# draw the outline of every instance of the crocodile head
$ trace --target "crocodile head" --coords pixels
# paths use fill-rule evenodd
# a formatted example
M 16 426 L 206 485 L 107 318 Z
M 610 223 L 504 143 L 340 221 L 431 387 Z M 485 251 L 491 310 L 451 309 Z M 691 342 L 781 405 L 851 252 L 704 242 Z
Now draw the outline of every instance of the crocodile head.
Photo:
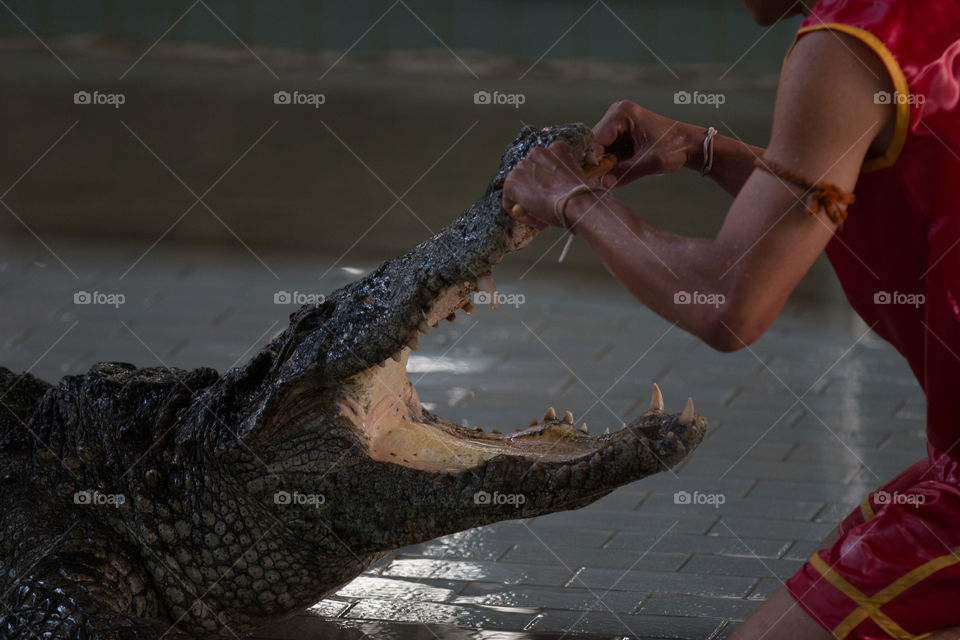
M 290 328 L 270 346 L 279 390 L 247 426 L 249 444 L 270 470 L 253 463 L 248 486 L 276 505 L 276 513 L 305 540 L 334 538 L 355 553 L 380 552 L 474 526 L 584 506 L 621 485 L 671 467 L 697 446 L 704 434 L 706 423 L 689 402 L 683 412 L 666 413 L 657 387 L 649 410 L 630 424 L 613 423 L 593 435 L 574 426 L 572 416 L 548 410 L 543 419 L 503 430 L 467 428 L 425 410 L 405 371 L 410 356 L 438 323 L 455 320 L 458 310 L 472 311 L 472 294 L 496 295 L 492 269 L 509 253 L 520 250 L 534 238 L 536 230 L 513 219 L 501 206 L 504 177 L 532 147 L 563 139 L 586 167 L 595 163 L 592 132 L 581 123 L 541 129 L 526 126 L 502 156 L 500 167 L 484 195 L 448 227 L 403 255 L 385 263 L 364 278 L 340 289 L 320 304 L 304 307 L 292 316 Z

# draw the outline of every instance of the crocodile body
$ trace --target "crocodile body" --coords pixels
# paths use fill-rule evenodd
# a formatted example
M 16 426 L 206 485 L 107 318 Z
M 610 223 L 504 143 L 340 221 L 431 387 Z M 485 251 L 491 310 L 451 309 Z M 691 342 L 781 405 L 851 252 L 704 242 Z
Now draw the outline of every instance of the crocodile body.
M 620 431 L 590 437 L 550 410 L 542 421 L 507 436 L 466 429 L 423 410 L 405 374 L 406 358 L 429 327 L 469 305 L 470 295 L 492 283 L 491 269 L 506 254 L 524 247 L 537 232 L 513 220 L 500 206 L 504 176 L 532 147 L 563 139 L 588 166 L 592 159 L 592 134 L 581 124 L 541 129 L 525 127 L 504 154 L 498 171 L 482 197 L 440 233 L 313 306 L 307 305 L 291 315 L 289 327 L 245 364 L 222 374 L 210 369 L 137 368 L 123 363 L 98 363 L 86 374 L 65 377 L 56 385 L 0 368 L 0 637 L 107 640 L 237 636 L 296 613 L 333 592 L 391 550 L 478 525 L 581 507 L 624 484 L 674 465 L 700 442 L 706 421 L 691 411 L 668 415 L 655 395 L 651 410 Z M 522 502 L 484 502 L 478 495 L 522 495 Z

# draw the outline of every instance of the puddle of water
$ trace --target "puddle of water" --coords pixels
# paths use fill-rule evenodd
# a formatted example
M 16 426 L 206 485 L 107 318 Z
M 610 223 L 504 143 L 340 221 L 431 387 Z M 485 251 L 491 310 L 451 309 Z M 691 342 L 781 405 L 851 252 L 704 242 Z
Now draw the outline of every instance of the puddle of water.
M 478 359 L 472 359 L 444 356 L 439 357 L 416 355 L 411 355 L 408 360 L 407 373 L 434 373 L 438 372 L 459 374 L 463 374 L 480 371 L 485 364 Z
M 607 634 L 603 635 L 568 633 L 523 632 L 466 629 L 451 625 L 379 622 L 364 622 L 344 620 L 330 620 L 300 616 L 252 635 L 251 640 L 278 640 L 290 638 L 322 638 L 326 640 L 363 640 L 370 637 L 379 640 L 561 640 L 626 640 L 624 636 Z

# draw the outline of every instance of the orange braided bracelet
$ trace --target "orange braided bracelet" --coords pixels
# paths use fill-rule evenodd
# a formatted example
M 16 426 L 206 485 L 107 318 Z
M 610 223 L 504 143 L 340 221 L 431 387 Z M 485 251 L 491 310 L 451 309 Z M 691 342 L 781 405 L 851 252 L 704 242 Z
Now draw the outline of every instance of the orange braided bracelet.
M 812 182 L 800 175 L 772 161 L 757 157 L 754 164 L 758 168 L 764 170 L 775 176 L 805 189 L 804 197 L 808 194 L 812 198 L 805 211 L 809 215 L 815 215 L 822 210 L 834 224 L 841 226 L 847 217 L 847 206 L 855 201 L 855 195 L 845 191 L 833 184 L 824 182 Z

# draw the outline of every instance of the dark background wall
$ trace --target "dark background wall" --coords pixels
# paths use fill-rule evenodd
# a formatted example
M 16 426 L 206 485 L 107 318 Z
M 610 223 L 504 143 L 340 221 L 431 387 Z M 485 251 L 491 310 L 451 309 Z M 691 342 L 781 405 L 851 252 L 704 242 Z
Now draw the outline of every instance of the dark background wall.
M 7 6 L 36 32 L 47 37 L 89 32 L 107 39 L 153 42 L 174 22 L 166 40 L 234 46 L 236 42 L 221 22 L 249 45 L 311 51 L 341 50 L 350 46 L 376 19 L 384 18 L 355 48 L 355 53 L 376 53 L 399 49 L 429 49 L 441 47 L 422 22 L 454 50 L 472 49 L 522 58 L 538 58 L 567 30 L 569 36 L 558 42 L 549 55 L 559 58 L 588 58 L 637 64 L 656 63 L 658 58 L 669 63 L 731 63 L 743 56 L 743 62 L 767 67 L 778 62 L 796 24 L 781 24 L 768 31 L 751 23 L 741 2 L 734 0 L 538 0 L 328 0 L 301 1 L 239 0 L 207 0 L 202 5 L 188 0 L 143 1 L 10 0 Z M 20 34 L 24 26 L 8 11 L 0 12 L 0 34 Z M 637 48 L 625 28 L 644 40 L 647 46 Z
M 240 251 L 308 251 L 322 265 L 355 255 L 375 262 L 398 253 L 441 228 L 482 192 L 504 147 L 522 125 L 573 121 L 596 122 L 614 100 L 628 98 L 677 119 L 715 126 L 724 134 L 762 145 L 767 140 L 780 62 L 796 27 L 795 19 L 766 30 L 753 24 L 744 6 L 733 0 L 672 1 L 380 0 L 299 2 L 235 1 L 75 2 L 10 0 L 0 11 L 0 128 L 5 141 L 0 150 L 0 233 L 55 247 L 62 237 L 93 244 L 126 242 L 145 247 L 186 243 Z M 688 171 L 668 177 L 652 177 L 622 191 L 620 197 L 653 224 L 684 234 L 709 235 L 718 229 L 730 200 L 718 187 Z M 513 261 L 523 267 L 556 257 L 557 230 Z M 578 244 L 565 267 L 602 274 L 598 260 Z M 477 90 L 522 95 L 522 106 L 475 104 Z M 275 104 L 277 90 L 323 96 L 322 106 Z M 721 106 L 677 104 L 677 91 L 723 95 Z M 76 91 L 123 96 L 120 107 L 75 103 Z M 831 278 L 820 264 L 800 292 L 834 291 Z

